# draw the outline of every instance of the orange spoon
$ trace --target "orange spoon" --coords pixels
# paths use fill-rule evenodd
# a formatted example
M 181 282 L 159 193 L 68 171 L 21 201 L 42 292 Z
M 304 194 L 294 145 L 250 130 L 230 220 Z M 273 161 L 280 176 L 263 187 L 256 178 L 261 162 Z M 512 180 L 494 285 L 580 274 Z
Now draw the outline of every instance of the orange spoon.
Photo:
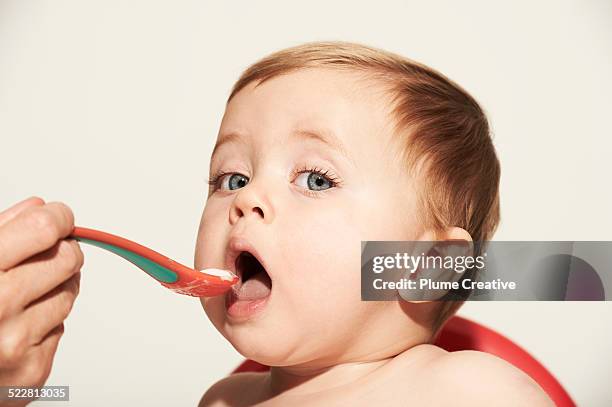
M 71 237 L 78 241 L 100 247 L 116 254 L 132 263 L 169 289 L 177 293 L 197 297 L 210 297 L 222 294 L 229 290 L 240 279 L 230 271 L 211 268 L 198 271 L 183 265 L 146 247 L 121 237 L 97 230 L 80 227 L 74 227 Z

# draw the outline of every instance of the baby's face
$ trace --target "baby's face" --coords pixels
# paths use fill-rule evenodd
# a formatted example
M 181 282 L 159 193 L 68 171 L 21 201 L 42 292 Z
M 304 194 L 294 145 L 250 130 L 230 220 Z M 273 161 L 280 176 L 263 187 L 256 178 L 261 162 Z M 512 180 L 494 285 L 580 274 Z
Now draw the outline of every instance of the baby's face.
M 400 145 L 391 132 L 392 120 L 385 108 L 390 105 L 381 87 L 358 78 L 357 74 L 317 68 L 303 70 L 274 78 L 256 87 L 252 83 L 239 92 L 228 105 L 221 124 L 216 148 L 211 160 L 210 174 L 225 173 L 211 189 L 200 224 L 195 259 L 196 269 L 233 267 L 234 254 L 245 248 L 241 243 L 249 243 L 265 265 L 268 276 L 252 277 L 250 292 L 201 299 L 207 314 L 217 329 L 245 356 L 269 365 L 322 364 L 344 360 L 355 360 L 393 347 L 397 340 L 398 318 L 407 318 L 395 302 L 361 302 L 360 297 L 360 240 L 415 240 L 419 231 L 414 181 L 406 175 L 399 158 Z

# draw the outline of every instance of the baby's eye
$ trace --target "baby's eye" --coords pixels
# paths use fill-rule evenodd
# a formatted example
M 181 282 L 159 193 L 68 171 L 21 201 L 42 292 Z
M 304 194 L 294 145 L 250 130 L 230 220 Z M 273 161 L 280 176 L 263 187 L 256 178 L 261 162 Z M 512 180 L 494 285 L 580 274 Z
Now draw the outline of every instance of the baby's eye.
M 220 182 L 221 186 L 219 187 L 222 189 L 226 189 L 231 190 L 238 189 L 243 187 L 247 184 L 249 179 L 243 175 L 236 173 L 228 174 L 222 176 Z
M 315 171 L 304 171 L 299 174 L 296 180 L 301 187 L 316 191 L 325 190 L 334 187 L 334 182 L 326 177 L 322 174 Z
M 333 188 L 341 184 L 340 179 L 336 177 L 333 173 L 316 168 L 308 168 L 304 167 L 293 172 L 294 182 L 301 187 L 307 192 L 312 195 L 318 192 Z M 248 184 L 249 178 L 239 173 L 221 173 L 213 177 L 208 182 L 212 189 L 209 191 L 213 192 L 218 189 L 233 191 L 242 188 Z

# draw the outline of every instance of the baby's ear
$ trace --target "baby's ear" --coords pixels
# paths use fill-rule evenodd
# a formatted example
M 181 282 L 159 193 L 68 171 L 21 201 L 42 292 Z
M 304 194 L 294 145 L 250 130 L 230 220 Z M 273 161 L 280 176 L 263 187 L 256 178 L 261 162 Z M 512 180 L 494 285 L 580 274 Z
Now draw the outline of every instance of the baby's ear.
M 459 240 L 472 241 L 472 237 L 465 229 L 453 226 L 446 229 L 443 233 L 443 240 Z
M 422 244 L 420 244 L 421 251 L 428 255 L 455 256 L 468 256 L 473 254 L 473 241 L 471 235 L 463 228 L 452 226 L 440 231 L 427 230 L 420 235 L 418 239 Z
M 474 250 L 472 236 L 465 230 L 458 227 L 448 227 L 441 235 L 438 243 L 436 244 L 437 248 L 441 255 L 446 256 L 469 256 L 473 255 Z
M 454 258 L 459 257 L 472 256 L 474 252 L 473 242 L 470 234 L 464 229 L 457 227 L 450 227 L 442 231 L 426 231 L 419 237 L 419 241 L 415 243 L 413 256 L 422 256 L 432 258 L 448 259 L 450 257 Z M 424 266 L 420 266 L 412 273 L 405 277 L 419 281 L 422 280 L 428 280 L 434 282 L 456 282 L 460 280 L 461 275 L 457 273 L 451 272 L 446 268 L 442 266 L 442 260 L 439 262 L 432 262 L 433 265 Z M 419 290 L 398 290 L 401 297 L 406 301 L 416 303 L 435 301 L 441 298 L 450 291 L 447 289 L 421 289 Z
M 441 230 L 432 230 L 430 229 L 425 231 L 419 236 L 418 240 L 427 241 L 448 241 L 446 240 L 454 241 L 461 240 L 469 242 L 472 242 L 473 240 L 469 232 L 462 228 L 454 226 L 450 226 L 445 229 Z

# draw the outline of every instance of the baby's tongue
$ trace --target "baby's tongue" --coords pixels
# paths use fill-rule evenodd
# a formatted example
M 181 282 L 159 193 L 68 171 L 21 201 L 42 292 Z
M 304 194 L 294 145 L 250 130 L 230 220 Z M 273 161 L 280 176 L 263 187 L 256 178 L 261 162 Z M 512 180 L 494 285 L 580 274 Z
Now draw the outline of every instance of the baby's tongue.
M 243 300 L 253 300 L 257 299 L 264 298 L 270 294 L 271 290 L 271 281 L 269 276 L 265 271 L 261 271 L 250 277 L 247 281 L 243 283 L 237 293 L 236 292 L 238 299 Z

